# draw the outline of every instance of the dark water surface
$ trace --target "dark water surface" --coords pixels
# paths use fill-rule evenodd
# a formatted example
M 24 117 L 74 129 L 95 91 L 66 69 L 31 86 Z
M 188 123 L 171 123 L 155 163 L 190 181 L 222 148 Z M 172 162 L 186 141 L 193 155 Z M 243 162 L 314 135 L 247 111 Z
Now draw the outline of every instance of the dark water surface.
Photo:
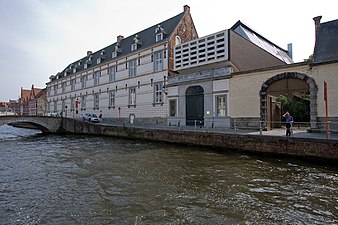
M 151 143 L 105 137 L 77 136 L 60 136 L 36 134 L 36 131 L 0 126 L 0 224 L 176 224 L 338 224 L 338 173 L 337 168 L 320 166 L 294 160 L 261 158 L 242 154 L 226 153 L 218 153 L 209 150 L 157 143 Z

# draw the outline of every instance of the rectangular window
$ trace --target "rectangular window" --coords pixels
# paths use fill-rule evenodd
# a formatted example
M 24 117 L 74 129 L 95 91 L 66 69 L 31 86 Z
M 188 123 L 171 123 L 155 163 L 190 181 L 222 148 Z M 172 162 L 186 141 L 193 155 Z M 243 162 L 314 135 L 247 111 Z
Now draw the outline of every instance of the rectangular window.
M 54 101 L 54 112 L 57 112 L 57 101 Z
M 109 107 L 115 107 L 115 91 L 110 91 L 109 94 Z
M 87 75 L 86 75 L 84 76 L 83 76 L 80 78 L 81 84 L 82 89 L 86 88 Z
M 63 98 L 62 102 L 61 106 L 62 104 L 62 110 L 60 111 L 65 111 L 66 105 L 66 103 L 64 99 Z
M 169 100 L 169 116 L 172 117 L 176 117 L 177 113 L 177 100 L 175 99 L 171 100 Z
M 135 77 L 136 75 L 136 62 L 137 64 L 136 60 L 133 60 L 129 62 L 129 77 Z
M 155 72 L 160 71 L 163 69 L 163 52 L 158 52 L 153 54 L 155 55 L 154 68 Z
M 129 91 L 129 105 L 136 105 L 136 88 L 134 87 L 132 88 L 130 88 Z
M 70 109 L 71 111 L 75 111 L 75 98 L 73 98 L 75 97 L 71 98 L 71 105 Z
M 71 79 L 73 80 L 70 80 L 71 90 L 72 91 L 76 90 L 75 89 L 75 79 Z
M 94 95 L 94 104 L 93 108 L 95 109 L 99 109 L 99 94 L 97 93 L 95 94 Z
M 222 117 L 228 116 L 227 115 L 227 96 L 225 95 L 221 96 L 217 96 L 216 99 L 217 112 L 217 116 Z
M 93 76 L 94 82 L 94 86 L 98 86 L 99 84 L 99 80 L 101 73 L 100 71 L 95 71 L 97 72 L 94 72 Z
M 109 82 L 115 82 L 115 74 L 116 70 L 115 72 L 115 66 L 114 66 L 112 67 L 111 67 L 107 69 L 107 72 L 109 76 Z
M 62 93 L 65 93 L 66 91 L 66 82 L 63 82 L 61 85 L 62 89 Z
M 81 106 L 81 110 L 85 110 L 86 108 L 86 96 L 81 96 L 81 103 L 80 101 Z
M 157 103 L 162 103 L 163 101 L 163 90 L 162 92 L 163 87 L 163 83 L 161 82 L 157 83 L 155 83 L 154 86 L 154 102 Z

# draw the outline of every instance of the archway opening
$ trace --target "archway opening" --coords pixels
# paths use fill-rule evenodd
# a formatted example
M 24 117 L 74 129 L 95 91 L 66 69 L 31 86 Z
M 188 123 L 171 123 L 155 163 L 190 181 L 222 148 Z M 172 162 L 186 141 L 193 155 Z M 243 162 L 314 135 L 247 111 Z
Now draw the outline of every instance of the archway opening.
M 261 120 L 263 123 L 263 127 L 270 129 L 282 127 L 282 115 L 288 110 L 293 116 L 296 124 L 309 127 L 309 121 L 311 129 L 316 126 L 317 110 L 316 98 L 317 92 L 317 87 L 313 79 L 304 74 L 296 73 L 284 73 L 275 76 L 266 81 L 262 86 L 260 93 L 261 97 Z
M 204 91 L 202 87 L 200 86 L 190 86 L 186 91 L 186 125 L 189 126 L 204 126 Z

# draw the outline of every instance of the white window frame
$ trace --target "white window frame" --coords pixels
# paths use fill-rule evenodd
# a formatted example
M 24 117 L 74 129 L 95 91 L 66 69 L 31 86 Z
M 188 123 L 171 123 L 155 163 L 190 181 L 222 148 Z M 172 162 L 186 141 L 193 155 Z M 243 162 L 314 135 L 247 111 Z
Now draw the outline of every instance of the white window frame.
M 75 79 L 71 79 L 70 81 L 71 91 L 74 91 L 75 89 L 75 85 L 76 81 L 75 83 L 76 80 Z
M 163 69 L 163 52 L 161 51 L 159 52 L 155 52 L 154 55 L 154 70 L 155 72 L 162 71 Z
M 132 77 L 136 77 L 136 70 L 137 64 L 137 60 L 135 59 L 136 60 L 129 61 L 129 75 L 130 79 Z
M 113 51 L 112 54 L 112 58 L 116 58 L 117 56 L 117 51 Z
M 87 75 L 85 75 L 80 78 L 81 83 L 81 87 L 82 89 L 86 88 Z
M 114 108 L 115 106 L 115 90 L 111 90 L 109 93 L 109 106 L 110 108 Z
M 61 85 L 62 93 L 65 93 L 66 91 L 66 82 L 62 82 Z
M 154 83 L 154 103 L 157 104 L 162 104 L 163 102 L 163 82 L 156 82 L 158 83 Z
M 136 87 L 133 87 L 129 88 L 129 104 L 127 105 L 131 106 L 135 106 L 136 104 Z
M 85 110 L 86 108 L 86 96 L 82 95 L 84 96 L 81 96 L 81 104 L 80 102 L 81 106 L 81 110 Z
M 107 72 L 109 76 L 109 82 L 115 82 L 116 67 L 114 66 L 110 67 L 107 69 Z
M 227 105 L 228 103 L 227 94 L 223 94 L 225 95 L 220 95 L 214 96 L 217 98 L 215 99 L 216 103 L 215 105 L 216 107 L 216 116 L 219 117 L 227 117 Z
M 93 96 L 94 102 L 93 100 L 94 105 L 93 103 L 93 109 L 99 109 L 99 93 L 94 93 Z
M 99 71 L 97 71 L 93 73 L 94 85 L 94 86 L 98 86 L 100 83 L 100 78 L 101 72 Z
M 97 58 L 97 64 L 100 64 L 101 62 L 101 58 L 99 58 L 101 57 Z
M 160 33 L 156 34 L 156 38 L 155 36 L 156 42 L 162 41 L 160 40 L 163 40 L 163 33 Z
M 131 51 L 133 51 L 137 50 L 137 44 L 135 43 L 134 42 L 131 46 Z

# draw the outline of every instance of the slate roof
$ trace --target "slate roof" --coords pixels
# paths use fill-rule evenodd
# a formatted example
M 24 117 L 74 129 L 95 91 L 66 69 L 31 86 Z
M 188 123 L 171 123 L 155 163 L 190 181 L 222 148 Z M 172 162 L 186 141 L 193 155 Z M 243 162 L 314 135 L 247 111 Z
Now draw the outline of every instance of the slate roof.
M 278 58 L 282 61 L 288 64 L 294 63 L 293 62 L 292 58 L 288 55 L 288 51 L 286 51 L 262 36 L 243 23 L 240 20 L 234 24 L 230 29 L 249 41 L 261 48 Z
M 130 53 L 131 53 L 131 46 L 134 42 L 135 35 L 138 35 L 139 39 L 142 44 L 138 47 L 137 51 L 146 48 L 155 44 L 156 42 L 156 38 L 155 29 L 160 25 L 164 34 L 163 40 L 166 40 L 166 38 L 170 37 L 172 33 L 184 15 L 184 12 L 179 14 L 162 22 L 156 24 L 146 29 L 129 36 L 125 38 L 119 43 L 119 47 L 122 51 L 115 59 L 120 58 Z M 104 62 L 112 60 L 112 54 L 115 50 L 115 46 L 118 44 L 116 42 L 112 44 L 91 54 L 92 56 L 91 64 L 87 68 L 93 67 L 97 65 L 97 59 L 103 56 L 104 58 L 102 62 Z M 76 72 L 84 71 L 84 65 L 89 57 L 87 56 L 70 64 L 60 73 L 57 74 L 61 77 L 65 76 L 64 75 L 67 71 L 67 76 L 73 74 L 73 69 L 70 69 L 70 66 L 76 66 L 77 69 Z M 100 55 L 102 51 L 104 51 L 104 55 Z M 81 62 L 80 66 L 77 65 Z
M 329 22 L 321 23 L 320 25 L 318 33 L 316 38 L 316 42 L 314 52 L 314 63 L 320 63 L 338 60 L 338 20 L 334 20 Z

